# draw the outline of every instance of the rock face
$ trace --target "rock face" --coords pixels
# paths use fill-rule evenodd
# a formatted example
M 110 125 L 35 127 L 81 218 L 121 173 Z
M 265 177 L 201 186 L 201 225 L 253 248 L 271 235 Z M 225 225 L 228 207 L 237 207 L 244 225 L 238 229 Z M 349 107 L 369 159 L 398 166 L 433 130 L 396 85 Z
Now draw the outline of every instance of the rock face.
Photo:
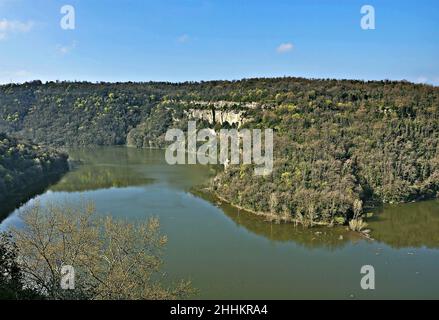
M 233 125 L 236 124 L 239 128 L 246 121 L 245 116 L 245 112 L 241 111 L 237 112 L 225 111 L 214 111 L 215 117 L 215 121 L 220 124 L 222 125 L 226 123 L 230 123 L 228 124 Z
M 201 108 L 212 107 L 216 109 L 226 108 L 243 109 L 248 109 L 265 108 L 263 107 L 265 106 L 260 103 L 254 102 L 249 102 L 245 103 L 229 101 L 192 101 L 188 102 L 179 102 L 188 106 L 196 108 Z
M 240 127 L 247 121 L 245 115 L 245 111 L 236 111 L 232 110 L 226 111 L 212 109 L 210 110 L 206 109 L 200 110 L 202 109 L 190 109 L 185 111 L 185 115 L 189 118 L 197 120 L 197 119 L 206 121 L 210 124 L 218 124 L 223 125 L 227 123 L 235 126 Z
M 176 128 L 184 130 L 188 126 L 185 124 L 187 120 L 204 121 L 212 125 L 219 125 L 226 128 L 231 127 L 239 128 L 245 123 L 252 119 L 248 116 L 249 110 L 258 107 L 264 107 L 255 103 L 245 103 L 222 101 L 215 102 L 199 101 L 193 101 L 189 102 L 183 101 L 168 100 L 161 103 L 154 108 L 147 119 L 128 132 L 126 140 L 128 146 L 133 146 L 139 148 L 158 148 L 166 146 L 165 135 L 168 128 Z
M 202 120 L 206 121 L 210 124 L 218 124 L 222 125 L 227 124 L 239 127 L 250 120 L 247 116 L 247 111 L 250 110 L 259 108 L 263 110 L 266 106 L 262 104 L 254 102 L 245 103 L 229 101 L 192 101 L 188 102 L 182 101 L 172 101 L 172 103 L 177 103 L 183 106 L 185 109 L 184 113 L 186 117 L 197 120 Z

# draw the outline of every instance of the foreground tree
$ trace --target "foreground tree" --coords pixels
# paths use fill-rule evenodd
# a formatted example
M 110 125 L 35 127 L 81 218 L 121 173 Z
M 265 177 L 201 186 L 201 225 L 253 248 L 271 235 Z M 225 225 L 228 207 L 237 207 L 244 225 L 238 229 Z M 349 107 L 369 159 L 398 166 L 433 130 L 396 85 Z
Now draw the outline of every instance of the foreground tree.
M 17 248 L 11 240 L 11 236 L 8 234 L 1 234 L 0 237 L 0 299 L 15 299 L 19 298 L 19 289 L 22 287 L 20 274 L 19 269 L 17 262 Z
M 23 214 L 24 228 L 14 229 L 12 233 L 19 255 L 19 266 L 27 287 L 50 299 L 175 299 L 184 298 L 193 293 L 190 283 L 185 281 L 168 287 L 163 285 L 164 278 L 160 271 L 162 264 L 161 253 L 168 239 L 159 232 L 159 221 L 153 217 L 144 223 L 134 224 L 117 221 L 109 217 L 99 217 L 91 204 L 80 208 L 50 205 L 44 209 L 38 205 L 30 208 Z M 66 290 L 61 287 L 63 266 L 73 266 L 75 273 L 74 290 Z
M 26 289 L 23 280 L 18 261 L 18 250 L 14 242 L 13 242 L 11 234 L 7 233 L 1 233 L 0 236 L 0 300 L 32 299 L 37 298 L 42 298 L 37 293 L 30 289 Z

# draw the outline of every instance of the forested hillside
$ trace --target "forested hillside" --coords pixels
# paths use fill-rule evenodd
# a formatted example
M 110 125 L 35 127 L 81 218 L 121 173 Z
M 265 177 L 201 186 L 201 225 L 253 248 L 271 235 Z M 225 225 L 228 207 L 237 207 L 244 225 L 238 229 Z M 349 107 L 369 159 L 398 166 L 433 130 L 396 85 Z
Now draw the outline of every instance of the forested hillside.
M 0 201 L 5 200 L 8 196 L 25 191 L 27 188 L 32 187 L 51 175 L 65 172 L 68 168 L 67 159 L 67 155 L 47 148 L 21 141 L 15 138 L 12 138 L 0 132 Z
M 252 79 L 238 81 L 218 81 L 174 84 L 170 83 L 48 83 L 34 82 L 21 85 L 0 86 L 0 131 L 13 132 L 36 142 L 51 145 L 101 145 L 128 144 L 140 147 L 164 146 L 164 134 L 169 127 L 185 127 L 186 121 L 196 114 L 200 115 L 199 126 L 226 127 L 241 125 L 245 127 L 271 128 L 275 129 L 275 166 L 271 176 L 255 177 L 250 166 L 232 166 L 217 176 L 211 187 L 230 202 L 254 211 L 268 213 L 281 220 L 294 220 L 307 224 L 319 222 L 343 223 L 354 215 L 363 213 L 365 205 L 372 202 L 402 202 L 437 196 L 439 189 L 439 88 L 405 82 L 372 82 L 328 80 L 312 80 L 296 78 Z M 235 124 L 216 119 L 221 111 L 223 119 L 237 119 Z

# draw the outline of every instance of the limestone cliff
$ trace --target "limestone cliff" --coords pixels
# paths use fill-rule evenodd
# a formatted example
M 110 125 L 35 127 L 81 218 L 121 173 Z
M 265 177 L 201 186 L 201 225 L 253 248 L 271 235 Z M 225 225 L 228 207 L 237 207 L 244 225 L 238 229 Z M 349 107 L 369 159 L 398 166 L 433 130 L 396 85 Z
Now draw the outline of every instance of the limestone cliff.
M 222 110 L 208 109 L 190 109 L 186 111 L 185 110 L 185 114 L 189 119 L 202 120 L 206 121 L 210 124 L 218 124 L 223 125 L 227 123 L 230 125 L 239 127 L 243 125 L 247 120 L 245 111 Z
M 264 107 L 256 103 L 244 103 L 225 101 L 210 102 L 206 101 L 181 101 L 167 100 L 161 102 L 154 108 L 147 119 L 129 132 L 127 136 L 127 145 L 141 148 L 162 147 L 165 145 L 164 136 L 168 128 L 179 128 L 185 130 L 185 124 L 188 120 L 205 121 L 211 125 L 230 126 L 238 128 L 250 120 L 249 111 L 258 108 Z

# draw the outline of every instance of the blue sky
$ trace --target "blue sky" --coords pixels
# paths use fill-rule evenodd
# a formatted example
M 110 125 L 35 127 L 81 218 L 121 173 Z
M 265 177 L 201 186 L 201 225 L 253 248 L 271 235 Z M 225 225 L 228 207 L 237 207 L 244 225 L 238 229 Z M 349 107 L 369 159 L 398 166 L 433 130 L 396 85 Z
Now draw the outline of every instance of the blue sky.
M 0 83 L 19 82 L 30 80 L 148 81 L 155 80 L 175 81 L 249 78 L 247 77 L 296 76 L 323 78 L 384 79 L 402 79 L 439 85 L 439 0 L 404 1 L 398 0 L 216 0 L 0 0 Z M 76 16 L 76 30 L 63 30 L 60 25 L 62 5 L 73 5 Z M 376 30 L 361 30 L 361 7 L 368 4 L 375 8 Z

